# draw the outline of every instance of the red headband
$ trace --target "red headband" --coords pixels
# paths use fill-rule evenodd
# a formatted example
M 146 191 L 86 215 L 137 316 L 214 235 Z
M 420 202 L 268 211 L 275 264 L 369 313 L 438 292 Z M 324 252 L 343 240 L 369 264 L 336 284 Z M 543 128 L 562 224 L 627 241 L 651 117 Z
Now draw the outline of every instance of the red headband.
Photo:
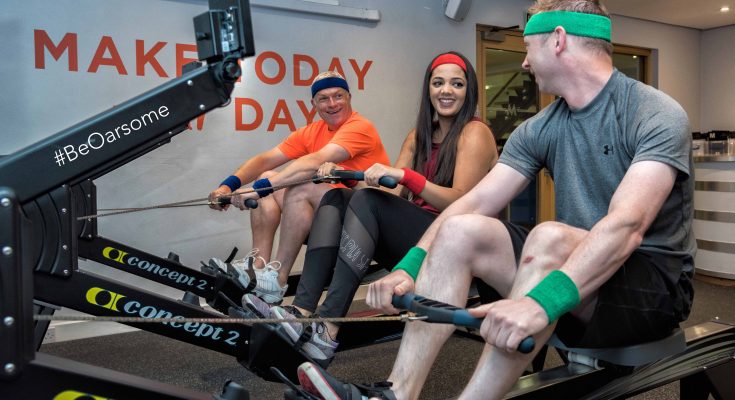
M 457 65 L 466 72 L 467 70 L 466 65 L 462 58 L 454 54 L 449 53 L 445 53 L 435 58 L 431 65 L 431 70 L 433 70 L 440 65 L 445 64 L 453 64 Z

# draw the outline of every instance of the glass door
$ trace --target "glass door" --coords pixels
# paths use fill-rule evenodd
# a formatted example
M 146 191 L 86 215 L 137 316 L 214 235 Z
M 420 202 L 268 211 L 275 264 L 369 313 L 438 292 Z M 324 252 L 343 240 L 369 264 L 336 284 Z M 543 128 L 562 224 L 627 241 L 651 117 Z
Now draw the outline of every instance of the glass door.
M 481 65 L 477 68 L 481 87 L 481 113 L 484 119 L 490 126 L 496 139 L 499 153 L 511 134 L 522 122 L 531 117 L 553 100 L 553 96 L 540 94 L 532 76 L 521 67 L 525 54 L 525 46 L 520 32 L 501 30 L 479 33 L 478 59 Z M 531 227 L 542 221 L 553 219 L 553 183 L 543 171 L 522 193 L 513 200 L 505 211 L 504 217 L 515 223 Z M 551 213 L 544 211 L 550 207 Z
M 484 83 L 484 93 L 485 99 L 484 103 L 486 120 L 491 127 L 496 137 L 500 151 L 514 129 L 526 119 L 534 115 L 539 111 L 538 94 L 538 89 L 532 76 L 520 67 L 525 57 L 524 53 L 489 48 L 484 50 L 484 55 L 487 62 L 484 69 L 485 78 Z

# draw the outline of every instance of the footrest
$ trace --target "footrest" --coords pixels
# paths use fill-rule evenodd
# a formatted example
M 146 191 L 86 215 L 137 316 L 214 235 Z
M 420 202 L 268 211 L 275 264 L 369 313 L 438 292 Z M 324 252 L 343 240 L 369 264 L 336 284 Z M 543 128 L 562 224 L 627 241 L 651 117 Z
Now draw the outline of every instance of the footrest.
M 276 382 L 281 382 L 281 380 L 271 372 L 270 367 L 276 367 L 289 379 L 296 382 L 298 381 L 297 370 L 298 366 L 307 361 L 312 361 L 297 349 L 293 347 L 293 344 L 286 334 L 278 326 L 271 324 L 253 324 L 251 331 L 248 360 L 237 360 L 247 368 L 262 378 L 269 381 Z

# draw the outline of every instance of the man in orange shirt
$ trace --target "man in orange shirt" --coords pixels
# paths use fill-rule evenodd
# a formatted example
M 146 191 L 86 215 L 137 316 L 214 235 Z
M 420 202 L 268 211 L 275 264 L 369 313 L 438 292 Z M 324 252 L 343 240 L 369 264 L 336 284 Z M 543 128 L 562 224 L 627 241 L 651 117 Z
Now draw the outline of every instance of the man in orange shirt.
M 257 283 L 254 293 L 270 304 L 280 303 L 287 288 L 287 279 L 296 257 L 309 232 L 314 212 L 325 192 L 342 184 L 306 184 L 293 186 L 284 190 L 274 192 L 271 187 L 285 185 L 311 178 L 323 163 L 332 162 L 348 170 L 364 170 L 376 163 L 390 164 L 389 159 L 376 129 L 371 122 L 351 109 L 351 96 L 347 82 L 339 73 L 329 71 L 319 74 L 311 85 L 312 102 L 321 119 L 298 129 L 277 146 L 246 161 L 214 191 L 209 196 L 213 209 L 225 210 L 229 207 L 216 205 L 216 198 L 230 194 L 251 181 L 256 192 L 231 196 L 232 205 L 242 210 L 246 209 L 244 204 L 247 199 L 259 200 L 259 207 L 250 212 L 253 248 L 248 256 L 255 258 L 254 266 Z M 276 230 L 282 221 L 279 244 L 275 259 L 270 260 Z M 247 264 L 247 259 L 232 262 L 233 266 L 243 269 Z M 279 172 L 272 170 L 290 161 L 294 161 Z

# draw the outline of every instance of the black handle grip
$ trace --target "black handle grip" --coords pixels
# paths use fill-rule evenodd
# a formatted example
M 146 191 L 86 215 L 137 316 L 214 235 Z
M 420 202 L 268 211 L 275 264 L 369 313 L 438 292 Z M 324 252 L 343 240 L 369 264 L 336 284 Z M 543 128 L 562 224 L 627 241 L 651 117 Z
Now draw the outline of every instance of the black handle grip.
M 421 296 L 413 293 L 409 293 L 401 296 L 393 294 L 392 303 L 394 307 L 404 309 L 426 317 L 425 322 L 444 323 L 453 324 L 459 326 L 480 329 L 483 319 L 474 317 L 465 309 L 457 307 Z M 528 336 L 518 345 L 518 351 L 525 354 L 532 352 L 535 346 L 535 341 L 532 336 Z
M 364 181 L 364 171 L 337 170 L 333 170 L 333 175 L 338 177 L 344 180 L 351 180 Z M 393 188 L 397 187 L 398 183 L 394 178 L 386 176 L 379 178 L 379 184 L 384 187 Z
M 247 199 L 245 202 L 245 206 L 250 209 L 255 209 L 259 206 L 257 200 L 253 199 Z M 224 206 L 222 205 L 227 205 L 231 204 L 231 197 L 221 197 L 217 199 L 219 205 Z

